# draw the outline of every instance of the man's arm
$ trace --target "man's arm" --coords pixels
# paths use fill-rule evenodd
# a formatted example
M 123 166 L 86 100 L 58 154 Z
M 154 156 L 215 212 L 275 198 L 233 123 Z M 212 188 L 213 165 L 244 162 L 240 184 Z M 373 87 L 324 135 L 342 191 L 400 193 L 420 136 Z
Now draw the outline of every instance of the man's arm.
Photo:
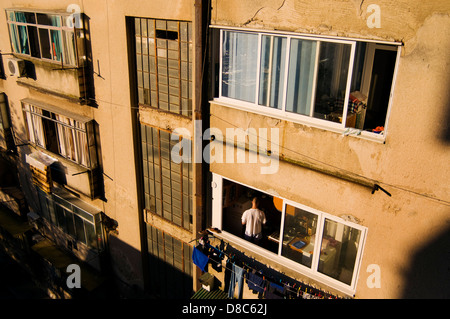
M 245 225 L 246 223 L 246 219 L 247 211 L 245 211 L 242 216 L 241 221 L 242 221 L 242 225 Z

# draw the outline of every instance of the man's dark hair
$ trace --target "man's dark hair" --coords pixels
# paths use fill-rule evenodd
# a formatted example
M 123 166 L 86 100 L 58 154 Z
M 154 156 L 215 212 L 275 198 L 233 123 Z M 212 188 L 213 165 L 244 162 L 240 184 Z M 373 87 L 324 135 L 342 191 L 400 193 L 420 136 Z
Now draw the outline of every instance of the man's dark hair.
M 252 200 L 258 208 L 259 205 L 259 198 L 258 197 L 254 197 Z

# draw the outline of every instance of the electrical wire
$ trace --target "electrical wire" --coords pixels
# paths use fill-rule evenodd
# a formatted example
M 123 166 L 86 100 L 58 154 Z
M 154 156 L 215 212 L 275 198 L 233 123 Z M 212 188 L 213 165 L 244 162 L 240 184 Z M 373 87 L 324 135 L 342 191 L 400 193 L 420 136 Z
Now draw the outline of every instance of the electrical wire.
M 438 198 L 422 193 L 416 192 L 412 190 L 392 184 L 385 182 L 376 181 L 371 178 L 365 176 L 334 165 L 328 163 L 299 152 L 286 147 L 274 142 L 275 141 L 270 141 L 272 144 L 277 145 L 279 149 L 283 149 L 291 152 L 306 158 L 312 161 L 329 167 L 340 171 L 350 175 L 356 176 L 360 178 L 373 181 L 376 184 L 380 184 L 407 192 L 435 201 L 439 202 L 447 206 L 450 206 L 450 201 L 448 201 Z M 238 126 L 212 113 L 211 115 L 236 128 L 240 128 Z M 256 135 L 255 136 L 268 142 L 269 142 L 269 139 Z M 249 130 L 248 135 L 252 134 Z

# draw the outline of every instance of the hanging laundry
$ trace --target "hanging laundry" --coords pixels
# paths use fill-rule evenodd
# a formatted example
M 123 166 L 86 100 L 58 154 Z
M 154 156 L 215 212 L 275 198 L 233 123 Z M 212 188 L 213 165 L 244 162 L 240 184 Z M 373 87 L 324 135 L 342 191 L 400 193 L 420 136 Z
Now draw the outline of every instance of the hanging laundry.
M 268 282 L 268 284 L 266 288 L 265 297 L 265 299 L 284 299 L 285 297 L 285 287 L 272 282 Z
M 228 292 L 228 297 L 232 299 L 234 297 L 236 282 L 238 286 L 238 299 L 242 299 L 243 288 L 244 270 L 243 268 L 238 266 L 234 263 L 233 266 L 230 280 L 230 284 Z
M 211 264 L 212 268 L 218 272 L 222 272 L 222 261 L 224 257 L 224 254 L 217 248 L 209 244 L 207 244 L 208 251 L 209 263 Z
M 251 271 L 253 272 L 249 272 L 248 277 L 248 285 L 249 289 L 253 291 L 255 293 L 263 293 L 264 289 L 264 280 L 262 276 L 256 272 L 256 270 Z
M 227 259 L 225 267 L 224 278 L 224 291 L 227 292 L 229 291 L 230 283 L 231 280 L 232 266 L 233 268 L 232 263 L 230 259 Z
M 202 271 L 206 272 L 207 270 L 206 266 L 207 266 L 209 259 L 210 258 L 201 251 L 201 250 L 194 246 L 193 251 L 192 257 L 193 263 L 199 267 Z

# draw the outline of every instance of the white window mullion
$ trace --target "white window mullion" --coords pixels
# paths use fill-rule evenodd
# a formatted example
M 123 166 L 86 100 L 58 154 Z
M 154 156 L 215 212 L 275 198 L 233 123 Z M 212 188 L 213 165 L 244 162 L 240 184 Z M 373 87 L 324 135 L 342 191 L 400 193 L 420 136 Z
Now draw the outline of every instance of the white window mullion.
M 352 76 L 353 66 L 355 53 L 356 43 L 354 42 L 352 43 L 351 44 L 351 52 L 349 62 L 348 71 L 348 75 L 344 103 L 342 119 L 342 127 L 345 128 L 346 126 L 347 115 L 348 109 L 348 102 L 350 93 Z
M 286 47 L 285 66 L 283 83 L 284 85 L 283 84 L 282 110 L 284 114 L 286 107 L 287 92 L 288 82 L 288 78 L 289 64 L 291 38 L 289 35 L 286 39 L 287 43 L 286 42 Z
M 282 251 L 284 232 L 285 220 L 286 208 L 285 210 L 286 204 L 284 200 L 282 202 L 282 209 L 281 222 L 280 231 L 279 242 L 278 251 L 278 255 L 281 256 Z
M 357 254 L 355 260 L 355 261 L 352 278 L 350 285 L 351 287 L 355 289 L 356 287 L 357 280 L 359 275 L 360 268 L 362 259 L 363 251 L 365 243 L 367 231 L 366 229 L 361 229 L 360 241 L 359 241 Z
M 260 32 L 258 35 L 258 39 L 257 58 L 256 77 L 255 99 L 255 105 L 258 105 L 259 103 L 259 97 L 260 79 L 260 72 L 261 64 L 260 66 L 261 60 L 261 49 L 262 39 L 262 35 Z
M 272 79 L 273 61 L 274 41 L 274 36 L 270 36 L 270 44 L 269 57 L 268 76 L 267 81 L 268 79 L 267 88 L 267 95 L 265 103 L 266 106 L 270 106 L 270 102 L 272 90 Z
M 222 216 L 223 188 L 223 180 L 222 176 L 213 173 L 212 184 L 212 197 L 213 202 L 212 209 L 213 209 L 212 216 L 212 227 L 216 227 L 222 230 Z M 241 223 L 240 219 L 238 222 Z
M 222 97 L 222 72 L 223 66 L 222 68 L 223 62 L 223 36 L 224 30 L 220 30 L 219 49 L 219 97 Z
M 317 85 L 317 80 L 319 64 L 320 47 L 321 41 L 317 41 L 316 44 L 315 62 L 314 67 L 314 73 L 312 87 L 310 110 L 310 114 L 309 115 L 310 117 L 314 117 L 315 102 L 315 98 Z
M 324 218 L 323 214 L 318 214 L 316 230 L 316 235 L 315 244 L 313 252 L 313 256 L 311 265 L 311 269 L 314 273 L 318 271 L 318 264 L 319 264 L 322 241 L 324 222 Z

